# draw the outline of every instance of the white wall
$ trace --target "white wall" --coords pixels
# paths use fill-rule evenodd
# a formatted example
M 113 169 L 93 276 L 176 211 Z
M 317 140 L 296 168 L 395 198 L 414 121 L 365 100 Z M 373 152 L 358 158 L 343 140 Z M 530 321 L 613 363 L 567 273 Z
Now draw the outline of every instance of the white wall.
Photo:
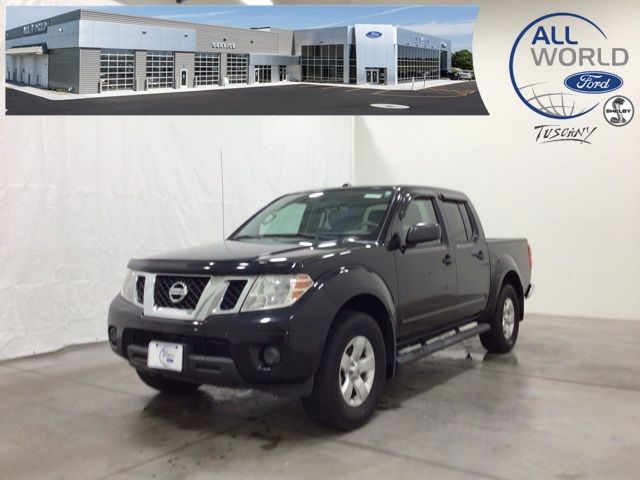
M 127 259 L 223 239 L 220 152 L 224 161 L 226 234 L 230 233 L 242 220 L 279 194 L 307 188 L 333 186 L 352 181 L 352 119 L 344 117 L 327 122 L 319 118 L 248 118 L 122 117 L 36 118 L 0 117 L 0 226 L 0 359 L 47 351 L 67 345 L 106 338 L 106 313 L 111 300 L 120 289 Z
M 640 319 L 640 182 L 640 166 L 636 157 L 629 155 L 629 145 L 618 140 L 590 146 L 589 154 L 572 146 L 554 145 L 553 155 L 540 154 L 543 146 L 532 145 L 532 138 L 521 138 L 515 128 L 510 128 L 499 121 L 486 118 L 458 118 L 454 127 L 435 117 L 418 119 L 402 118 L 392 124 L 376 118 L 358 119 L 355 124 L 356 166 L 355 176 L 357 184 L 401 183 L 430 185 L 462 190 L 470 196 L 480 215 L 486 234 L 495 237 L 528 237 L 533 250 L 535 294 L 527 305 L 529 312 L 591 317 Z M 487 131 L 500 128 L 511 141 L 499 142 L 486 140 Z M 636 141 L 635 152 L 640 147 Z
M 534 18 L 558 10 L 557 2 L 537 2 L 524 8 L 518 3 L 480 1 L 480 10 L 474 31 L 473 50 L 479 90 L 490 113 L 489 117 L 405 117 L 393 119 L 362 117 L 355 122 L 356 180 L 358 184 L 381 183 L 406 183 L 439 186 L 462 190 L 472 197 L 489 236 L 527 236 L 533 248 L 535 293 L 528 305 L 529 312 L 608 318 L 640 319 L 640 120 L 621 128 L 609 126 L 599 111 L 568 124 L 598 128 L 591 138 L 592 145 L 575 143 L 535 144 L 534 126 L 550 122 L 527 109 L 518 99 L 509 80 L 508 63 L 509 53 L 518 32 Z M 637 106 L 640 99 L 637 80 L 640 76 L 640 31 L 637 27 L 640 3 L 630 1 L 616 2 L 615 9 L 607 2 L 588 3 L 564 0 L 561 11 L 575 11 L 592 19 L 608 32 L 615 44 L 629 49 L 631 60 L 627 66 L 616 70 L 625 80 L 625 85 L 617 92 L 633 99 Z

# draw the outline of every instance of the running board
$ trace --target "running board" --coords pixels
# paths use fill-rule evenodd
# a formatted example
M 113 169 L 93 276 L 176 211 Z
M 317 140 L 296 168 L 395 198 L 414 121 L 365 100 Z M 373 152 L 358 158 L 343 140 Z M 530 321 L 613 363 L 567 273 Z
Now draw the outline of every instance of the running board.
M 397 355 L 397 364 L 402 365 L 414 361 L 446 348 L 462 341 L 473 337 L 490 330 L 490 326 L 485 323 L 481 323 L 476 326 L 467 330 L 459 331 L 455 334 L 445 338 L 428 343 L 421 347 L 403 354 Z

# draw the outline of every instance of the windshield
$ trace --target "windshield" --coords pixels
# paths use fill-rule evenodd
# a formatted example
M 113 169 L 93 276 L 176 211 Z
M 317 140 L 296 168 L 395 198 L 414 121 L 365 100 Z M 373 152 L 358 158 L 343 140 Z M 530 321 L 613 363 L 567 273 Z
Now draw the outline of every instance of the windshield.
M 267 238 L 282 239 L 320 239 L 348 237 L 370 240 L 377 238 L 392 197 L 392 190 L 346 188 L 342 190 L 319 191 L 313 193 L 295 194 L 284 196 L 266 207 L 252 218 L 230 238 L 234 240 Z

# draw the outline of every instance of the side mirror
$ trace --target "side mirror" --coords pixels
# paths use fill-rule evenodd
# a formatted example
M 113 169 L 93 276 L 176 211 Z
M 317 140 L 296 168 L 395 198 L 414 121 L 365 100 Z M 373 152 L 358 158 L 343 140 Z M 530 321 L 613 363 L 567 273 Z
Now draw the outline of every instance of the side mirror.
M 440 240 L 442 235 L 441 228 L 438 224 L 430 224 L 418 223 L 412 226 L 411 226 L 407 233 L 406 240 L 406 245 L 411 245 L 433 241 Z

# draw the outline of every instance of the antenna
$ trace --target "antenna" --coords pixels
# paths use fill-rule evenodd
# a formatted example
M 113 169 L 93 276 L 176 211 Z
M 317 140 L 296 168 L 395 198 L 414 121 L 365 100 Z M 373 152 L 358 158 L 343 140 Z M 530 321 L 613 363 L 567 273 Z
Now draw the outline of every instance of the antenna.
M 223 239 L 227 240 L 226 239 L 225 226 L 225 206 L 224 183 L 224 171 L 223 160 L 222 149 L 220 149 L 220 163 L 221 185 L 221 197 L 222 219 L 222 225 Z

